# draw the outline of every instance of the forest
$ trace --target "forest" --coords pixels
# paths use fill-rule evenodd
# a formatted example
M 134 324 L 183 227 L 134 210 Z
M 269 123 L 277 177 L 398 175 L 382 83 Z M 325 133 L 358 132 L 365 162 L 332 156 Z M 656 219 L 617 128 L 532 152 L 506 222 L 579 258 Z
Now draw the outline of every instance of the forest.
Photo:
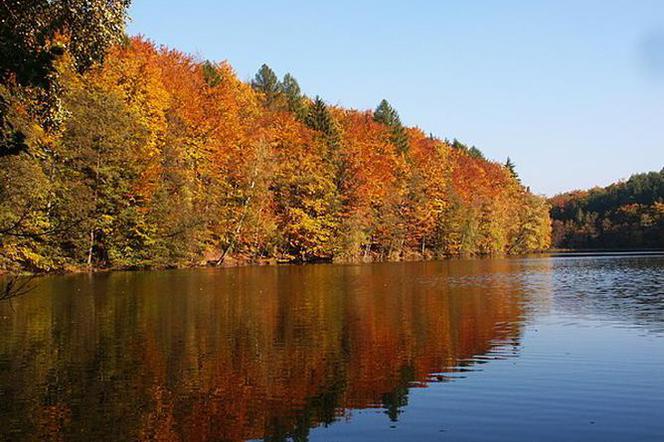
M 553 222 L 553 242 L 556 247 L 574 249 L 591 249 L 664 248 L 664 168 L 659 172 L 653 172 L 634 175 L 626 181 L 613 184 L 604 188 L 595 188 L 588 191 L 577 191 L 561 194 L 550 199 Z
M 250 83 L 241 81 L 228 63 L 203 60 L 124 32 L 128 1 L 39 1 L 2 1 L 0 32 L 0 270 L 41 272 L 92 269 L 131 269 L 276 262 L 343 262 L 430 259 L 439 257 L 527 253 L 549 248 L 551 223 L 548 203 L 521 183 L 510 160 L 505 164 L 486 159 L 478 148 L 432 136 L 417 128 L 403 125 L 396 109 L 383 99 L 374 110 L 346 109 L 303 94 L 295 78 L 289 72 L 280 77 L 264 64 Z

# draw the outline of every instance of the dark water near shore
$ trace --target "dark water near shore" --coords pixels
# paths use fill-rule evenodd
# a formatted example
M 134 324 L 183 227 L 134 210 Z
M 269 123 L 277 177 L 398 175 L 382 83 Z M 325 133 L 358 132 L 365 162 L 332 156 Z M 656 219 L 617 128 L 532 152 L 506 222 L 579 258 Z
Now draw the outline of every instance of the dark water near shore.
M 34 293 L 0 305 L 0 440 L 223 440 L 420 441 L 664 441 L 664 256 L 582 256 L 361 265 L 325 265 L 61 276 L 42 279 Z

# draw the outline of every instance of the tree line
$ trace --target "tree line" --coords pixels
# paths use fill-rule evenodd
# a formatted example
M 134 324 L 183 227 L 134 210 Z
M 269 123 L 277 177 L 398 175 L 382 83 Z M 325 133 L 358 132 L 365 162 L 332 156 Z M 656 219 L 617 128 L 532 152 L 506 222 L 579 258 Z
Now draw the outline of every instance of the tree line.
M 552 206 L 551 215 L 553 219 L 553 242 L 556 247 L 577 249 L 608 248 L 664 248 L 664 169 L 660 171 L 633 175 L 626 181 L 613 184 L 603 188 L 598 187 L 587 191 L 575 191 L 555 196 L 550 201 Z
M 521 185 L 511 161 L 506 164 L 486 160 L 478 148 L 443 140 L 402 124 L 397 111 L 385 99 L 371 112 L 331 106 L 320 97 L 306 97 L 292 74 L 279 78 L 267 65 L 262 66 L 251 83 L 241 82 L 229 64 L 204 61 L 138 37 L 127 38 L 123 30 L 127 1 L 103 1 L 91 9 L 83 2 L 35 1 L 34 11 L 15 2 L 2 2 L 15 19 L 2 22 L 0 80 L 0 268 L 16 270 L 49 271 L 87 268 L 144 268 L 269 261 L 295 262 L 423 259 L 443 256 L 518 253 L 545 249 L 549 246 L 550 224 L 547 202 Z

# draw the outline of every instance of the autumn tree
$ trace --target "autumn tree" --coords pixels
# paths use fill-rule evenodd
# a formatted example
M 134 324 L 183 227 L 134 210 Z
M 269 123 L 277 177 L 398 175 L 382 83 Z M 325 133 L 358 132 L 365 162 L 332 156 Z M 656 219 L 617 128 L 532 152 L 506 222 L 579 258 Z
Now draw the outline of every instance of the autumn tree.
M 532 195 L 524 195 L 524 201 L 520 206 L 518 212 L 518 228 L 510 246 L 510 252 L 515 253 L 524 253 L 547 250 L 551 245 L 550 241 L 551 221 L 549 215 L 549 206 L 545 199 Z
M 345 234 L 340 237 L 340 259 L 349 260 L 368 260 L 383 256 L 388 251 L 398 225 L 398 203 L 403 197 L 403 184 L 400 180 L 405 166 L 403 159 L 396 152 L 390 140 L 390 129 L 374 120 L 371 112 L 360 112 L 347 110 L 337 114 L 342 128 L 343 148 L 345 152 L 347 176 L 344 187 L 344 212 L 342 230 Z
M 7 85 L 12 84 L 30 96 L 31 113 L 40 124 L 55 125 L 62 119 L 59 104 L 60 91 L 55 61 L 65 53 L 71 55 L 78 70 L 82 72 L 103 59 L 107 49 L 110 45 L 118 42 L 123 35 L 129 0 L 70 0 L 66 1 L 32 0 L 27 1 L 7 0 L 0 3 L 0 84 Z M 26 135 L 6 111 L 9 101 L 7 89 L 0 89 L 0 129 L 3 133 L 0 137 L 0 155 L 14 154 L 27 148 Z
M 339 212 L 340 208 L 338 187 L 335 182 L 335 176 L 325 152 L 329 149 L 325 136 L 300 124 L 292 118 L 285 117 L 278 120 L 279 139 L 275 143 L 275 161 L 278 165 L 272 186 L 274 194 L 275 211 L 278 219 L 279 245 L 285 259 L 292 259 L 301 261 L 330 260 L 335 256 L 339 222 Z M 318 110 L 325 109 L 323 104 Z
M 109 265 L 123 267 L 140 266 L 142 262 L 149 261 L 150 234 L 154 227 L 147 224 L 144 218 L 144 202 L 137 191 L 138 180 L 146 166 L 147 128 L 141 124 L 139 116 L 133 109 L 127 106 L 118 90 L 100 88 L 96 83 L 83 81 L 80 85 L 73 86 L 64 103 L 71 115 L 66 124 L 61 144 L 62 148 L 61 154 L 70 168 L 63 172 L 65 180 L 77 190 L 71 194 L 63 194 L 66 203 L 75 205 L 79 211 L 88 215 L 73 235 L 66 237 L 73 247 L 74 259 L 83 259 L 88 266 Z
M 53 259 L 58 255 L 43 244 L 47 234 L 59 232 L 49 218 L 50 201 L 54 185 L 49 180 L 46 163 L 24 153 L 15 157 L 0 157 L 0 267 L 12 270 L 49 270 L 56 266 Z

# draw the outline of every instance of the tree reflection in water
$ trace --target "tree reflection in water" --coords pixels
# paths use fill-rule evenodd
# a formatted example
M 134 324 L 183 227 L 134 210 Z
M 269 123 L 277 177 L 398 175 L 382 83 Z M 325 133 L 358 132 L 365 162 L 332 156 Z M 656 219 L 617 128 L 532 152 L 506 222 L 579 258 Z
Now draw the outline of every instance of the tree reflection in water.
M 81 439 L 108 438 L 112 428 L 113 440 L 145 439 L 180 440 L 307 439 L 310 429 L 348 417 L 351 409 L 384 408 L 387 419 L 396 420 L 407 405 L 409 389 L 456 378 L 458 374 L 492 358 L 517 355 L 524 316 L 524 288 L 518 278 L 511 284 L 454 285 L 444 281 L 480 272 L 506 276 L 517 270 L 513 260 L 352 266 L 319 266 L 108 274 L 46 278 L 35 294 L 15 300 L 15 311 L 0 305 L 0 425 L 18 438 L 41 439 Z

